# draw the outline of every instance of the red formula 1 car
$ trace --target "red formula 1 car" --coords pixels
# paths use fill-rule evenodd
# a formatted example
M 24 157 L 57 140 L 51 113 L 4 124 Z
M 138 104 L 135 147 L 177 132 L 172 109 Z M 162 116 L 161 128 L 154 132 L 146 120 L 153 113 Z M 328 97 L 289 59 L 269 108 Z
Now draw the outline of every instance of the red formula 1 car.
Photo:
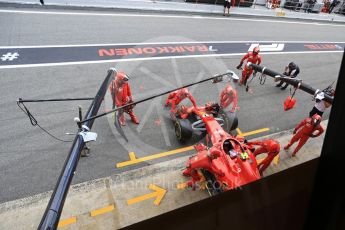
M 183 175 L 192 178 L 186 184 L 194 189 L 202 182 L 206 180 L 206 187 L 211 196 L 246 184 L 261 178 L 257 166 L 256 160 L 251 146 L 247 145 L 244 138 L 234 136 L 228 133 L 237 128 L 238 122 L 236 114 L 222 110 L 218 103 L 207 103 L 204 107 L 194 106 L 189 107 L 182 105 L 175 113 L 171 115 L 175 125 L 175 132 L 177 139 L 182 142 L 191 138 L 193 134 L 206 135 L 206 145 L 199 143 L 193 146 L 197 153 L 188 160 Z

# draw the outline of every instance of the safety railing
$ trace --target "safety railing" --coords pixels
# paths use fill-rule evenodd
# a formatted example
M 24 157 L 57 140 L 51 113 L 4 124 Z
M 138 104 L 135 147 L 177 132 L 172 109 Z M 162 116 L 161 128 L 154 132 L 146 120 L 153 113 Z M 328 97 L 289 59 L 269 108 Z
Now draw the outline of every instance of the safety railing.
M 289 10 L 293 11 L 311 13 L 317 13 L 321 12 L 326 13 L 334 13 L 345 14 L 345 2 L 340 2 L 337 4 L 331 4 L 330 2 L 326 1 L 322 3 L 300 2 L 295 0 L 289 0 L 291 1 L 286 1 L 283 7 Z
M 280 0 L 266 0 L 264 3 L 266 8 L 271 9 L 280 8 L 284 8 L 288 10 L 297 12 L 314 13 L 321 13 L 319 12 L 328 13 L 332 13 L 341 14 L 345 15 L 345 0 L 334 0 L 331 4 L 331 0 L 326 0 L 322 3 L 314 2 L 310 1 L 292 0 L 286 0 L 283 6 Z M 249 7 L 257 5 L 255 4 L 262 5 L 264 4 L 258 4 L 258 0 L 234 0 L 230 2 L 232 7 Z M 185 2 L 205 4 L 223 5 L 225 0 L 185 0 Z M 263 3 L 261 0 L 260 3 Z
M 234 0 L 230 2 L 231 6 L 242 7 L 249 7 L 253 5 L 255 1 L 256 0 Z M 224 0 L 185 0 L 185 2 L 196 3 L 213 4 L 218 5 L 222 5 L 224 4 Z

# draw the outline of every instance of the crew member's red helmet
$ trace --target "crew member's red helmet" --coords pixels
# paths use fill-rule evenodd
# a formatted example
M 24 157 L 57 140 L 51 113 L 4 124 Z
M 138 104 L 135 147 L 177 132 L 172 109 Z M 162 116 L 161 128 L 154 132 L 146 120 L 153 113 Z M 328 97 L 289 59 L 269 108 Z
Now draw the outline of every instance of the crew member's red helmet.
M 233 92 L 234 94 L 233 89 L 231 85 L 227 85 L 226 88 L 226 93 L 229 94 L 233 94 Z
M 256 55 L 260 52 L 260 51 L 259 47 L 255 47 L 253 50 L 253 54 Z
M 187 88 L 182 88 L 180 92 L 182 93 L 180 94 L 186 97 L 189 95 L 189 92 Z
M 126 73 L 122 72 L 117 72 L 116 77 L 116 81 L 121 84 L 129 80 L 129 77 Z
M 315 126 L 319 125 L 321 122 L 321 116 L 317 114 L 314 114 L 312 117 L 312 124 Z

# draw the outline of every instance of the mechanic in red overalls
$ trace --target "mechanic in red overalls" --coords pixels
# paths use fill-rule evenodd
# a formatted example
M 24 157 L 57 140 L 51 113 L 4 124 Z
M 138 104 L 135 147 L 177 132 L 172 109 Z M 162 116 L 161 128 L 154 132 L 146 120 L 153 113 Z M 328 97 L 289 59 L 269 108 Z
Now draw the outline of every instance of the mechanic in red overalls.
M 189 98 L 192 103 L 194 107 L 197 107 L 196 102 L 194 98 L 190 92 L 189 92 L 187 88 L 184 88 L 177 90 L 170 93 L 165 103 L 165 106 L 169 106 L 167 105 L 171 104 L 171 111 L 175 111 L 176 106 L 183 100 L 186 98 Z
M 261 175 L 262 175 L 264 170 L 268 167 L 274 158 L 275 157 L 279 154 L 280 150 L 280 143 L 272 139 L 266 139 L 268 140 L 258 141 L 253 141 L 247 142 L 247 145 L 255 145 L 260 146 L 259 148 L 255 149 L 254 153 L 253 153 L 255 157 L 260 154 L 266 153 L 268 154 L 266 158 L 260 163 L 257 166 Z
M 123 106 L 132 102 L 133 102 L 132 97 L 131 89 L 128 83 L 129 77 L 123 72 L 117 72 L 115 78 L 112 82 L 109 88 L 112 96 L 113 104 L 117 107 Z M 139 122 L 138 118 L 134 115 L 133 108 L 134 107 L 127 107 L 123 109 L 118 111 L 119 120 L 121 125 L 123 126 L 125 125 L 125 121 L 124 112 L 126 112 L 130 117 L 133 123 L 138 124 L 139 124 Z
M 233 104 L 233 108 L 232 106 L 231 112 L 235 112 L 235 111 L 240 109 L 240 107 L 238 105 L 238 99 L 237 92 L 231 85 L 227 85 L 222 91 L 220 95 L 220 104 L 223 109 L 227 108 L 232 102 Z
M 284 148 L 286 150 L 290 148 L 290 146 L 299 140 L 299 142 L 292 154 L 293 158 L 300 149 L 307 141 L 310 137 L 314 138 L 320 136 L 324 131 L 320 123 L 321 121 L 321 116 L 317 114 L 314 114 L 311 118 L 307 118 L 301 121 L 295 128 L 293 132 L 294 135 L 291 140 Z M 317 133 L 316 134 L 313 132 L 317 131 Z
M 247 59 L 247 63 L 250 62 L 254 64 L 260 65 L 260 64 L 262 61 L 262 59 L 260 55 L 259 54 L 260 50 L 259 47 L 255 47 L 252 52 L 248 52 L 241 60 L 240 63 L 237 67 L 237 69 L 241 69 L 244 61 Z M 241 81 L 240 79 L 239 85 L 246 85 L 247 81 L 249 77 L 253 72 L 253 70 L 252 68 L 245 65 L 244 70 L 243 68 L 242 74 Z

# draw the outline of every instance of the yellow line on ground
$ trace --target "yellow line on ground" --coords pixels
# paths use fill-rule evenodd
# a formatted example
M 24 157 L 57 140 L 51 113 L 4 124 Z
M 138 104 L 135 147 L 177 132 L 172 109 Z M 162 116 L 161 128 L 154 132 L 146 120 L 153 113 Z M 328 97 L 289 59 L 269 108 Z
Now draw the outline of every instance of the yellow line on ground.
M 136 160 L 136 157 L 134 152 L 130 152 L 129 155 L 130 160 Z
M 111 205 L 104 207 L 90 212 L 90 216 L 92 217 L 96 217 L 95 216 L 103 214 L 111 211 L 114 210 L 115 206 L 114 205 Z
M 76 217 L 72 217 L 64 220 L 60 220 L 58 226 L 58 228 L 61 228 L 68 225 L 75 223 L 77 220 L 77 218 Z
M 242 133 L 240 129 L 238 128 L 237 127 L 236 131 L 239 136 L 242 136 Z
M 261 129 L 260 129 L 248 132 L 243 133 L 239 133 L 239 136 L 244 137 L 260 133 L 265 132 L 271 130 L 268 128 L 263 128 Z
M 191 150 L 195 149 L 194 148 L 193 146 L 189 146 L 187 147 L 181 148 L 165 152 L 159 153 L 144 157 L 140 158 L 136 158 L 133 152 L 129 153 L 130 155 L 130 160 L 116 164 L 117 169 L 118 168 L 127 166 L 151 160 L 172 155 L 179 153 L 185 152 Z
M 130 165 L 137 164 L 143 162 L 160 158 L 172 155 L 179 153 L 182 153 L 188 151 L 193 150 L 193 146 L 189 146 L 187 147 L 181 148 L 165 152 L 155 154 L 148 156 L 147 156 L 140 158 L 136 158 L 136 156 L 134 152 L 130 152 L 129 155 L 130 160 L 128 161 L 117 163 L 116 166 L 118 168 L 125 167 Z M 269 128 L 264 128 L 248 132 L 242 133 L 240 129 L 238 127 L 236 130 L 239 136 L 243 137 L 252 135 L 257 134 L 263 132 L 269 131 Z

